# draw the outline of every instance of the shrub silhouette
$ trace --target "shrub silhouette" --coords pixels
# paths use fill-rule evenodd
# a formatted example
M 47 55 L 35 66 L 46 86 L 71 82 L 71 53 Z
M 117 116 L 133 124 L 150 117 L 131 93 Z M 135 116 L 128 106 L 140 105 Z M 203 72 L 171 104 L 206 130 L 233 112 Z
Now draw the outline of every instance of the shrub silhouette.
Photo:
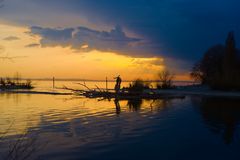
M 24 83 L 15 83 L 17 82 L 13 79 L 11 79 L 7 77 L 6 79 L 2 78 L 0 78 L 0 89 L 4 90 L 8 89 L 6 90 L 17 89 L 31 89 L 33 88 L 32 81 L 30 80 L 26 80 L 26 82 Z
M 131 93 L 141 93 L 145 90 L 143 89 L 149 89 L 149 83 L 147 83 L 140 79 L 135 80 L 134 82 L 130 83 L 128 89 L 130 94 Z

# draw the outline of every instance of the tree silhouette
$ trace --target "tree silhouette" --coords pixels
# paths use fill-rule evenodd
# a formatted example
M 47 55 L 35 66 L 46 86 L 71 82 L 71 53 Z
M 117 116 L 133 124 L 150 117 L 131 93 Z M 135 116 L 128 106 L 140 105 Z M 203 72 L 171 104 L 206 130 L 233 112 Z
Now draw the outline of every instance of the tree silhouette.
M 194 80 L 199 81 L 203 84 L 206 84 L 215 89 L 240 89 L 240 67 L 239 63 L 240 61 L 238 48 L 237 50 L 235 42 L 234 34 L 233 32 L 229 32 L 225 45 L 225 46 L 221 45 L 217 45 L 213 47 L 212 47 L 206 52 L 201 60 L 195 64 L 192 70 L 191 75 Z
M 225 47 L 221 45 L 216 45 L 208 50 L 204 55 L 202 59 L 194 65 L 191 75 L 195 80 L 199 81 L 204 84 L 212 84 L 218 78 L 220 73 L 221 73 L 222 63 Z
M 224 56 L 223 69 L 223 85 L 229 88 L 231 88 L 238 84 L 238 88 L 240 82 L 236 82 L 239 80 L 239 76 L 238 73 L 240 73 L 239 70 L 238 63 L 238 59 L 237 50 L 235 44 L 234 32 L 230 32 L 226 41 L 226 47 Z
M 174 75 L 169 72 L 170 71 L 164 70 L 160 72 L 159 71 L 158 77 L 160 82 L 157 84 L 157 88 L 162 89 L 168 89 L 173 87 L 173 81 Z

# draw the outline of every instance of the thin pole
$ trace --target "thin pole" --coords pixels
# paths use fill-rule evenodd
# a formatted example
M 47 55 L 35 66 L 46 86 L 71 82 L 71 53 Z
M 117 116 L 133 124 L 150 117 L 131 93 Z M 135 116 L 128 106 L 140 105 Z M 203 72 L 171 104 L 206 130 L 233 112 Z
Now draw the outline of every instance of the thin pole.
M 106 76 L 106 92 L 108 92 L 108 78 Z
M 53 88 L 55 88 L 55 77 L 53 77 Z

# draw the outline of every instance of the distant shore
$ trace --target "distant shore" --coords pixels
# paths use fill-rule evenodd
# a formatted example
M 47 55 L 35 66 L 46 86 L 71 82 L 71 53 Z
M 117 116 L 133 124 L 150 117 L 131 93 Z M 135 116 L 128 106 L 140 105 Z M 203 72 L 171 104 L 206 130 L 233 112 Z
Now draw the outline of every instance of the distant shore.
M 27 91 L 23 90 L 0 90 L 0 94 L 38 94 L 53 95 L 73 95 L 73 93 L 67 93 L 55 92 L 41 91 L 35 91 L 25 90 Z
M 56 81 L 71 81 L 76 82 L 74 81 L 80 82 L 78 81 L 85 82 L 106 82 L 106 79 L 82 79 L 66 78 L 57 78 L 53 79 Z M 22 80 L 28 80 L 30 79 L 32 81 L 53 81 L 53 80 L 52 78 L 22 78 Z M 173 80 L 173 83 L 183 82 L 191 84 L 196 84 L 198 83 L 191 80 Z M 144 82 L 159 82 L 159 80 L 144 80 Z M 135 80 L 122 80 L 122 82 L 132 82 Z M 117 80 L 112 79 L 108 79 L 108 82 L 114 82 Z

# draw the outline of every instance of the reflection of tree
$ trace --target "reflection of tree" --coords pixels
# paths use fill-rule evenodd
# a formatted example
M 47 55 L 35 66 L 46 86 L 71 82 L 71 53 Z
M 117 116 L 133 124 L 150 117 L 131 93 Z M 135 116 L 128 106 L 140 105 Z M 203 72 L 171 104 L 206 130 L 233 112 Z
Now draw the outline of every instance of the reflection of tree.
M 227 99 L 213 98 L 196 98 L 198 99 L 193 99 L 193 102 L 195 105 L 199 105 L 199 110 L 205 122 L 209 127 L 211 131 L 218 134 L 222 134 L 225 143 L 228 144 L 232 143 L 234 140 L 234 138 L 237 126 L 240 122 L 240 100 Z
M 140 109 L 143 102 L 143 100 L 141 99 L 129 99 L 127 105 L 131 111 L 138 111 Z
M 147 106 L 148 104 L 151 110 L 152 111 L 156 111 L 158 112 L 163 110 L 168 109 L 168 107 L 171 102 L 171 100 L 169 99 L 159 99 L 151 100 L 135 99 L 129 99 L 127 102 L 127 107 L 129 107 L 129 110 L 132 111 L 139 111 L 141 108 L 144 100 L 145 101 Z M 121 112 L 121 106 L 119 102 L 120 100 L 116 98 L 114 101 L 114 102 L 116 109 L 116 114 L 120 114 Z
M 141 99 L 129 99 L 127 103 L 127 105 L 131 111 L 138 111 L 140 109 L 143 102 L 143 100 Z M 116 109 L 116 114 L 120 114 L 121 110 L 121 105 L 120 107 L 119 99 L 116 98 L 114 101 Z
M 171 102 L 171 100 L 169 99 L 155 99 L 157 100 L 152 100 L 152 102 L 150 104 L 151 110 L 154 111 L 161 111 L 167 109 L 169 105 Z

